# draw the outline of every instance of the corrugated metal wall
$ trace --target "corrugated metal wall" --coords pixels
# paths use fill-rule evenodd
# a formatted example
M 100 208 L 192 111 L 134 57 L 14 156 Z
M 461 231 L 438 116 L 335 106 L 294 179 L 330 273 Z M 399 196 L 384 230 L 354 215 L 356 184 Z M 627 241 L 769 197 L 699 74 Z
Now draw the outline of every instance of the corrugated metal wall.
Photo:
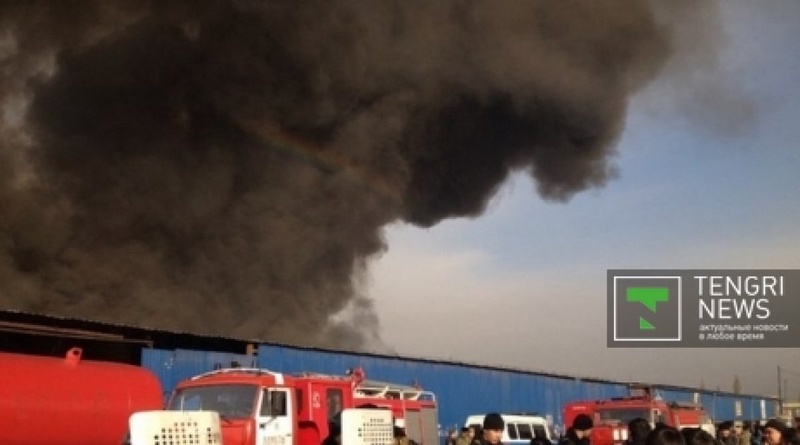
M 228 367 L 235 362 L 244 367 L 259 367 L 286 373 L 307 371 L 328 374 L 343 375 L 348 368 L 363 367 L 368 379 L 379 380 L 408 385 L 417 384 L 434 393 L 439 401 L 439 414 L 442 430 L 462 425 L 467 415 L 485 413 L 491 411 L 510 412 L 536 412 L 547 417 L 556 425 L 562 424 L 561 408 L 565 403 L 576 400 L 605 399 L 629 395 L 627 385 L 620 383 L 502 370 L 456 363 L 429 361 L 398 357 L 296 348 L 273 345 L 259 345 L 257 357 L 237 354 L 202 351 L 143 349 L 143 365 L 158 374 L 167 395 L 180 380 L 221 367 Z M 699 401 L 715 420 L 768 418 L 775 415 L 775 404 L 771 400 L 750 396 L 737 396 L 712 392 L 704 392 L 699 395 Z M 695 392 L 670 389 L 658 391 L 665 400 L 691 402 L 695 401 Z

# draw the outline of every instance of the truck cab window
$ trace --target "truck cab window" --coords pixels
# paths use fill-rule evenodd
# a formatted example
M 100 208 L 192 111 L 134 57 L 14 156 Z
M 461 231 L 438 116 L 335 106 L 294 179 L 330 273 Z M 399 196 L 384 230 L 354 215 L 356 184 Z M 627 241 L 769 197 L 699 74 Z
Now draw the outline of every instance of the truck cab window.
M 519 435 L 519 439 L 529 440 L 533 438 L 533 432 L 530 424 L 522 423 L 518 423 L 520 424 L 516 424 Z
M 231 418 L 242 417 L 248 417 L 252 412 L 258 388 L 252 385 L 210 385 L 201 387 L 187 388 L 179 390 L 171 399 L 168 408 L 172 410 L 206 410 L 217 411 L 222 416 Z
M 287 415 L 287 407 L 286 392 L 282 391 L 267 390 L 262 398 L 261 415 L 264 416 L 269 416 L 278 417 Z
M 333 421 L 338 413 L 342 410 L 343 406 L 343 395 L 341 389 L 329 388 L 326 392 L 327 409 L 328 417 L 329 421 Z

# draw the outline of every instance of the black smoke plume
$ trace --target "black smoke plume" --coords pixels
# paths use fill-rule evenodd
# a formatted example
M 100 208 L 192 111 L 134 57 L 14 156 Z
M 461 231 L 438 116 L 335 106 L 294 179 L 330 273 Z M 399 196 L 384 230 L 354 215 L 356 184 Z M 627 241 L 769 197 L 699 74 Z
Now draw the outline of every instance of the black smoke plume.
M 0 84 L 4 115 L 0 151 L 0 300 L 2 307 L 178 330 L 317 345 L 364 346 L 377 341 L 378 319 L 358 285 L 368 261 L 386 250 L 382 228 L 397 219 L 428 227 L 448 217 L 477 216 L 512 171 L 528 171 L 543 198 L 565 200 L 578 191 L 603 184 L 614 175 L 609 159 L 622 128 L 629 96 L 655 76 L 670 55 L 670 25 L 644 1 L 327 1 L 52 1 L 0 2 Z

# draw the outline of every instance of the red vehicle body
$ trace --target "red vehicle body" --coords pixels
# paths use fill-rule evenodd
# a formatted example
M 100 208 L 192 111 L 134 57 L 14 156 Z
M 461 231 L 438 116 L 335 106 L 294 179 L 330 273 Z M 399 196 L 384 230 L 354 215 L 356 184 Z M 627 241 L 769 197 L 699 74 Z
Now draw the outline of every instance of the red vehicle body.
M 65 445 L 120 444 L 127 434 L 129 417 L 137 411 L 162 409 L 163 405 L 162 389 L 156 376 L 149 370 L 127 364 L 82 360 L 82 349 L 72 347 L 63 358 L 7 353 L 0 353 L 0 375 L 3 383 L 0 392 L 0 418 L 3 426 L 0 430 L 0 443 L 22 445 L 60 444 Z
M 363 372 L 358 370 L 347 376 L 336 376 L 308 373 L 289 375 L 262 369 L 232 368 L 214 371 L 185 380 L 177 385 L 167 409 L 183 411 L 192 410 L 212 410 L 220 414 L 223 443 L 227 445 L 256 445 L 265 444 L 288 445 L 319 445 L 329 434 L 331 425 L 340 424 L 343 411 L 359 408 L 385 409 L 391 411 L 395 426 L 404 427 L 409 438 L 423 445 L 435 445 L 438 440 L 437 406 L 434 395 L 413 387 L 365 380 Z
M 614 398 L 607 400 L 597 400 L 572 402 L 565 405 L 563 410 L 564 426 L 569 427 L 574 419 L 579 414 L 587 414 L 593 419 L 594 425 L 591 438 L 592 445 L 618 445 L 628 439 L 628 422 L 638 417 L 646 419 L 653 426 L 659 422 L 676 428 L 695 427 L 701 428 L 711 423 L 706 412 L 700 405 L 664 401 L 645 394 L 645 396 Z

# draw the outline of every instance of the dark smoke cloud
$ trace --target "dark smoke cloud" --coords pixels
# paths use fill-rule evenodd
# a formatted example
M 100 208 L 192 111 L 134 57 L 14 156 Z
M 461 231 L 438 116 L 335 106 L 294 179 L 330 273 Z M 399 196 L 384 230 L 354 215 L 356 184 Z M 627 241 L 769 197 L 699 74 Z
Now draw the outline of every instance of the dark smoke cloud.
M 56 1 L 4 2 L 0 11 L 0 52 L 4 117 L 0 157 L 0 302 L 10 308 L 198 332 L 318 345 L 362 346 L 376 343 L 379 323 L 368 298 L 358 292 L 368 260 L 386 250 L 381 228 L 397 219 L 429 227 L 446 218 L 478 215 L 509 174 L 519 169 L 531 173 L 543 198 L 562 200 L 614 176 L 609 160 L 622 127 L 628 98 L 657 73 L 670 55 L 669 25 L 640 0 L 624 2 L 318 1 L 147 1 Z

